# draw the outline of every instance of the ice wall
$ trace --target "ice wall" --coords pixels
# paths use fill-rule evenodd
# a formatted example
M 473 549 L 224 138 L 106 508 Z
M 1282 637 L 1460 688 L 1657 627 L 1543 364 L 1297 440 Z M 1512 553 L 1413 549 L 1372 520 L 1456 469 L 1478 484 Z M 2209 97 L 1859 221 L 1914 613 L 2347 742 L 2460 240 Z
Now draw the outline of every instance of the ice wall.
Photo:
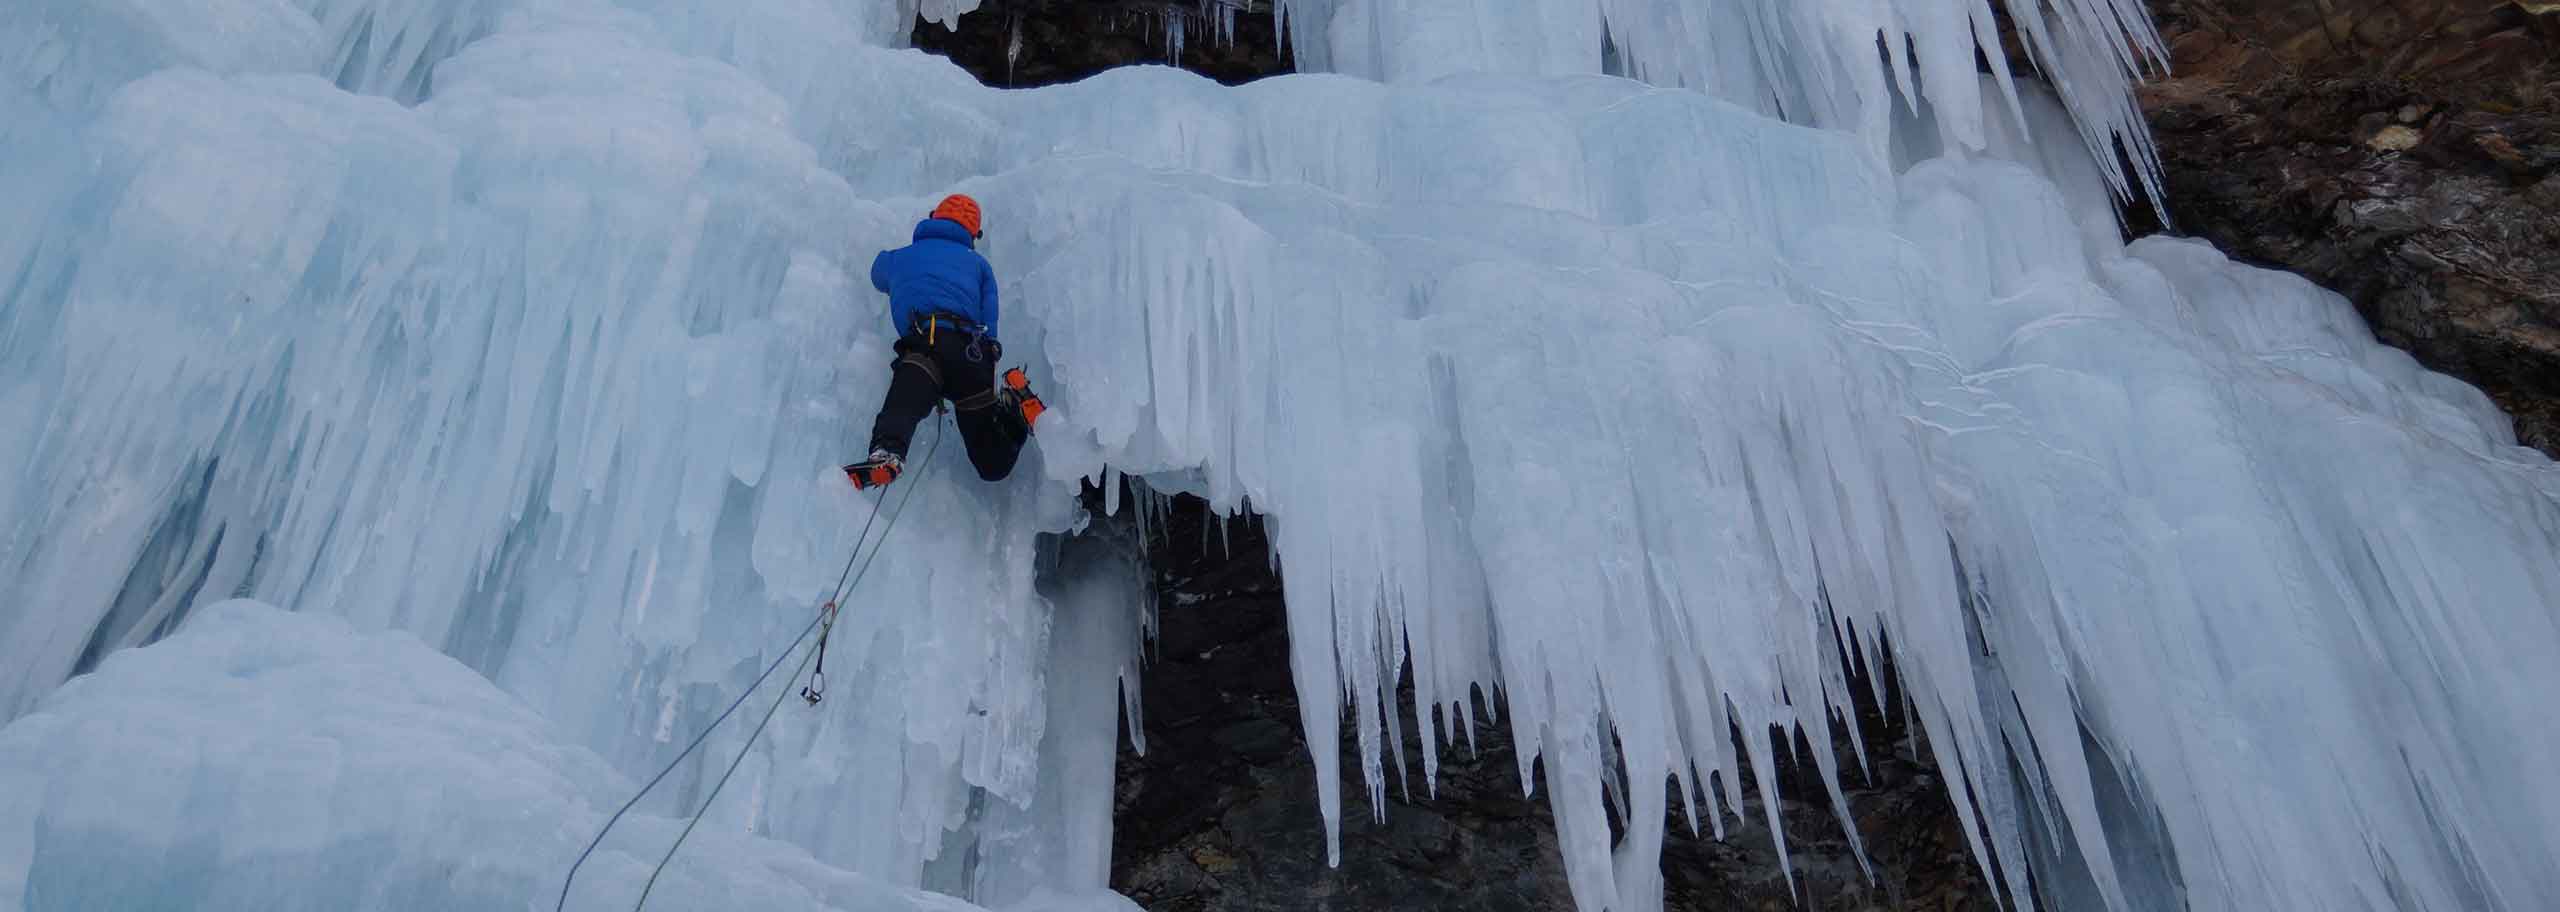
M 1553 806 L 1584 909 L 1657 906 L 1660 818 L 1639 813 L 1613 846 L 1602 795 L 1688 806 L 1711 832 L 1776 762 L 1769 726 L 1820 731 L 1887 637 L 1983 859 L 2030 865 L 2060 907 L 2533 909 L 2553 904 L 2560 795 L 2538 777 L 2560 650 L 2560 469 L 2520 447 L 2482 396 L 2376 345 L 2338 297 L 2180 241 L 2118 242 L 2101 161 L 2050 139 L 2111 121 L 2030 93 L 2012 116 L 1980 115 L 2005 82 L 1924 78 L 1923 105 L 1812 129 L 1700 92 L 1591 75 L 1481 74 L 1389 83 L 1315 74 L 1231 89 L 1151 68 L 1033 92 L 994 92 L 924 55 L 883 49 L 879 7 L 850 1 L 498 0 L 455 8 L 214 0 L 192 4 L 50 4 L 0 19 L 2 130 L 0 199 L 20 200 L 0 240 L 0 713 L 22 715 L 67 675 L 180 625 L 191 605 L 233 593 L 412 633 L 488 676 L 627 776 L 663 762 L 808 620 L 867 508 L 832 470 L 855 451 L 884 382 L 889 336 L 860 270 L 943 191 L 984 200 L 1013 359 L 1029 362 L 1057 408 L 1013 481 L 980 485 L 950 447 L 919 459 L 918 495 L 836 638 L 833 699 L 778 721 L 713 819 L 802 846 L 825 864 L 995 902 L 1093 876 L 1091 763 L 1136 622 L 1084 626 L 1136 598 L 1123 573 L 1059 570 L 1042 592 L 1043 533 L 1074 528 L 1073 479 L 1117 470 L 1268 515 L 1289 591 L 1294 670 L 1312 743 L 1358 738 L 1373 793 L 1404 763 L 1398 734 L 1497 702 Z M 1865 33 L 1750 29 L 1703 62 L 1772 74 L 1854 57 Z M 1330 820 L 1345 771 L 1325 769 L 1317 804 Z M 355 23 L 402 24 L 387 46 Z M 1390 703 L 1409 668 L 1416 705 Z
M 0 732 L 0 909 L 370 910 L 527 908 L 556 894 L 561 873 L 614 806 L 638 786 L 592 752 L 559 742 L 554 727 L 475 673 L 405 633 L 358 634 L 343 620 L 232 600 L 202 608 L 182 632 L 150 648 L 120 652 Z M 651 894 L 653 907 L 968 912 L 980 907 L 828 868 L 795 846 L 712 827 L 697 833 Z M 582 874 L 576 909 L 628 909 L 681 820 L 626 817 Z
M 2039 74 L 2074 115 L 2074 127 L 2118 193 L 2157 189 L 2158 163 L 2130 86 L 2146 69 L 2166 67 L 2167 53 L 2139 0 L 1479 0 L 1276 0 L 1300 72 L 1340 72 L 1394 82 L 1422 82 L 1462 73 L 1498 72 L 1547 75 L 1613 74 L 1702 91 L 1795 122 L 1855 130 L 1880 151 L 1890 143 L 1896 113 L 1925 102 L 1937 110 L 1930 125 L 1951 153 L 1982 151 L 1994 123 L 2023 119 L 2016 78 Z M 2034 64 L 2037 74 L 2012 73 L 2003 35 Z M 1975 79 L 1979 59 L 1995 78 Z M 2119 150 L 2134 167 L 2120 167 Z
M 903 240 L 914 208 L 859 197 L 793 129 L 794 105 L 746 72 L 681 46 L 806 67 L 849 53 L 910 93 L 975 88 L 956 70 L 875 48 L 868 4 L 626 8 L 584 3 L 342 9 L 242 3 L 47 6 L 3 16 L 11 124 L 40 124 L 0 150 L 0 194 L 18 202 L 0 232 L 0 523 L 0 714 L 18 716 L 63 679 L 122 647 L 165 635 L 195 603 L 237 593 L 416 634 L 497 681 L 626 773 L 644 773 L 673 755 L 806 621 L 840 568 L 867 507 L 831 468 L 855 454 L 886 377 L 887 335 L 850 251 Z M 1050 605 L 1033 591 L 1037 532 L 1069 525 L 1072 488 L 1038 485 L 1036 463 L 1015 486 L 941 483 L 933 469 L 836 636 L 836 700 L 787 714 L 730 790 L 731 819 L 897 885 L 926 884 L 930 860 L 971 855 L 983 806 L 1033 804 L 1047 687 L 1112 689 L 1112 681 L 1047 677 Z M 349 33 L 445 14 L 436 34 L 488 31 L 389 77 L 335 71 L 381 41 Z M 728 732 L 647 808 L 672 814 L 740 745 Z M 971 872 L 954 865 L 931 885 L 965 893 Z M 1082 868 L 1050 888 L 1101 887 Z M 887 154 L 853 171 L 892 178 Z M 944 179 L 907 176 L 905 193 Z

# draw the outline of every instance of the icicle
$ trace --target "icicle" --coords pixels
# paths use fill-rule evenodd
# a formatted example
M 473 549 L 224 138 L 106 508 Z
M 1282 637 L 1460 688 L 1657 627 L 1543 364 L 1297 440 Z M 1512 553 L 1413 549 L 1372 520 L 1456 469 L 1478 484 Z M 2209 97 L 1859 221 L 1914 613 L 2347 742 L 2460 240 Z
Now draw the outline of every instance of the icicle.
M 1974 74 L 1977 54 L 1990 61 L 2008 118 L 2023 115 L 1987 0 L 1828 0 L 1532 0 L 1489 16 L 1449 15 L 1431 0 L 1385 0 L 1349 7 L 1332 0 L 1275 0 L 1275 16 L 1295 30 L 1299 68 L 1397 81 L 1423 81 L 1458 72 L 1601 73 L 1615 70 L 1663 84 L 1706 89 L 1734 102 L 1823 126 L 1864 129 L 1878 155 L 1888 148 L 1882 129 L 1894 107 L 1917 102 L 1906 64 L 1933 76 L 1917 84 L 1939 110 L 1933 124 L 1952 147 L 1979 150 L 1989 116 Z M 2120 196 L 2140 190 L 2158 200 L 2159 164 L 2130 85 L 2148 70 L 2166 67 L 2166 49 L 2139 0 L 2002 0 L 2032 60 L 2054 85 Z M 2127 175 L 2113 165 L 2120 144 L 2137 168 Z M 1358 15 L 1359 27 L 1334 28 L 1336 15 Z M 1890 69 L 1896 87 L 1888 90 L 1879 67 Z
M 1854 707 L 1842 651 L 1892 644 L 1905 714 L 1926 734 L 1972 853 L 2022 903 L 2029 873 L 2120 908 L 2176 879 L 2197 908 L 2544 909 L 2560 894 L 2546 693 L 2558 692 L 2560 468 L 2523 448 L 2488 398 L 2376 343 L 2346 300 L 2185 240 L 2120 241 L 2091 137 L 2107 135 L 2143 28 L 2122 3 L 2047 4 L 2021 28 L 2063 96 L 2019 86 L 2020 118 L 1972 67 L 1988 4 L 1582 2 L 1421 22 L 1408 2 L 1292 4 L 1302 64 L 1390 73 L 1441 45 L 1559 75 L 1597 68 L 1602 16 L 1630 71 L 1826 125 L 1808 130 L 1708 96 L 1608 79 L 1443 73 L 1445 81 L 1272 80 L 1242 91 L 1149 67 L 1046 90 L 992 91 L 943 60 L 880 47 L 885 5 L 652 2 L 598 16 L 584 4 L 530 5 L 463 51 L 390 55 L 434 79 L 413 106 L 347 92 L 338 16 L 261 18 L 236 47 L 218 6 L 81 17 L 0 96 L 1 149 L 0 318 L 0 514 L 27 533 L 1 537 L 0 646 L 0 710 L 25 723 L 95 682 L 195 593 L 238 592 L 440 645 L 613 769 L 646 771 L 766 664 L 829 593 L 869 506 L 840 476 L 883 394 L 894 337 L 865 278 L 872 251 L 905 245 L 932 197 L 958 187 L 985 201 L 1007 351 L 1058 397 L 1013 475 L 987 483 L 958 445 L 911 453 L 912 505 L 833 643 L 849 659 L 827 710 L 778 718 L 712 821 L 905 886 L 960 868 L 1009 808 L 1045 807 L 1052 654 L 1088 634 L 1038 587 L 1042 536 L 1078 532 L 1085 479 L 1116 515 L 1124 478 L 1266 516 L 1329 854 L 1338 859 L 1346 717 L 1365 791 L 1382 797 L 1406 711 L 1510 726 L 1524 778 L 1541 769 L 1577 895 L 1590 907 L 1651 901 L 1650 831 L 1612 850 L 1603 793 L 1634 813 L 1668 809 L 1664 775 L 1693 776 L 1720 833 L 1750 770 L 1772 814 L 1783 738 L 1816 741 L 1813 774 L 1841 811 L 1826 725 Z M 115 851 L 115 842 L 54 839 L 16 819 L 43 858 Z M 117 824 L 154 834 L 167 809 Z
M 1011 85 L 1015 80 L 1015 69 L 1023 47 L 1023 17 L 1018 13 L 1014 13 L 1009 19 L 1005 56 L 1007 65 L 1007 82 Z

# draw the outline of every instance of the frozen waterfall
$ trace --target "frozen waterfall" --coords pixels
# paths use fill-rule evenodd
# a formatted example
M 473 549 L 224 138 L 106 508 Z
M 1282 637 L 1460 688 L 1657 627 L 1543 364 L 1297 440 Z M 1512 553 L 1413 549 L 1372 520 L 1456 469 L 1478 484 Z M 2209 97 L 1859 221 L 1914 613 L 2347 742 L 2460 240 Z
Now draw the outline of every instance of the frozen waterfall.
M 772 908 L 1105 909 L 1115 682 L 1135 678 L 1146 598 L 1137 558 L 1085 537 L 1077 480 L 1124 474 L 1267 518 L 1287 587 L 1294 673 L 1310 743 L 1357 739 L 1363 770 L 1322 769 L 1305 825 L 1337 826 L 1343 781 L 1384 793 L 1406 726 L 1447 747 L 1457 719 L 1497 707 L 1551 806 L 1582 910 L 1658 908 L 1663 816 L 1635 813 L 1614 841 L 1605 791 L 1717 832 L 1778 761 L 1771 727 L 1822 733 L 1888 643 L 1982 864 L 1999 863 L 2015 903 L 2065 909 L 2542 909 L 2560 905 L 2560 724 L 2560 475 L 2480 393 L 2378 345 L 2339 296 L 2176 239 L 2120 240 L 2110 199 L 2149 184 L 2147 140 L 2124 89 L 2157 42 L 2130 0 L 2005 0 L 2052 92 L 1974 65 L 2005 60 L 1988 0 L 1283 0 L 1303 74 L 1233 88 L 1150 67 L 1039 90 L 997 91 L 901 43 L 912 16 L 964 16 L 971 0 L 18 0 L 0 22 L 0 530 L 0 910 L 169 902 L 204 908 L 543 908 L 600 812 L 672 755 L 809 621 L 869 508 L 841 479 L 886 384 L 891 334 L 861 271 L 944 191 L 985 201 L 1011 359 L 1028 363 L 1054 409 L 1012 480 L 980 484 L 953 445 L 909 470 L 918 495 L 834 635 L 830 700 L 785 710 L 756 744 L 729 730 L 583 872 L 576 908 L 615 909 L 728 755 L 748 751 L 669 907 L 755 895 Z M 1813 753 L 1829 783 L 1861 760 Z M 394 775 L 402 790 L 314 791 Z

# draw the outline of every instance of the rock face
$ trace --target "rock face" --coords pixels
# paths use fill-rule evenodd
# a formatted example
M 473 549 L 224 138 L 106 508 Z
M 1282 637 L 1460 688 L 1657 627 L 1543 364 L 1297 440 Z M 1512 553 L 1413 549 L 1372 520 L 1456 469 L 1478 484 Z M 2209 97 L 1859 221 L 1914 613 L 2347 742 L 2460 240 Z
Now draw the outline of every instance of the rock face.
M 1275 36 L 1270 0 L 1016 0 L 983 0 L 980 11 L 961 17 L 956 31 L 919 19 L 911 36 L 916 47 L 951 58 L 989 86 L 1024 87 L 1075 81 L 1116 66 L 1152 64 L 1176 66 L 1231 85 L 1291 70 Z
M 1159 635 L 1142 683 L 1144 755 L 1124 747 L 1120 759 L 1114 835 L 1114 888 L 1158 912 L 1254 912 L 1319 909 L 1571 910 L 1573 904 L 1546 799 L 1525 794 L 1506 728 L 1479 720 L 1472 753 L 1463 746 L 1444 752 L 1436 794 L 1427 792 L 1418 761 L 1423 746 L 1408 718 L 1405 754 L 1415 764 L 1401 787 L 1392 773 L 1384 809 L 1373 807 L 1360 782 L 1357 749 L 1338 745 L 1345 789 L 1340 868 L 1329 867 L 1314 778 L 1289 670 L 1287 628 L 1266 540 L 1251 524 L 1203 537 L 1199 502 L 1184 500 L 1158 531 L 1150 551 L 1159 581 Z M 1875 757 L 1872 781 L 1853 772 L 1843 784 L 1878 877 L 1866 879 L 1810 767 L 1781 762 L 1781 819 L 1794 869 L 1794 899 L 1755 797 L 1719 842 L 1673 814 L 1663 860 L 1669 910 L 1995 910 L 1925 748 L 1905 727 L 1870 710 L 1859 719 Z
M 2353 299 L 2381 339 L 2487 391 L 2516 418 L 2521 442 L 2560 455 L 2560 63 L 2560 3 L 2496 0 L 2155 0 L 2154 14 L 2172 48 L 2174 76 L 2147 87 L 2142 98 L 2165 158 L 2169 210 L 2178 232 L 2203 235 L 2234 256 L 2301 273 Z

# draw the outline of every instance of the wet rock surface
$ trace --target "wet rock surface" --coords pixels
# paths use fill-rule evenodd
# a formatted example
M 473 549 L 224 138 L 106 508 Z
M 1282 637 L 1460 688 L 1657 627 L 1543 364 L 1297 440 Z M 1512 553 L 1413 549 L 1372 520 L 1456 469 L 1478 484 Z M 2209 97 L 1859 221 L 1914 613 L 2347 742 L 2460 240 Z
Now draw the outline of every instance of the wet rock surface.
M 2382 341 L 2412 351 L 2424 364 L 2479 385 L 2516 417 L 2520 442 L 2560 455 L 2560 62 L 2560 4 L 2471 0 L 2156 0 L 2154 14 L 2172 50 L 2173 76 L 2146 87 L 2141 98 L 2165 158 L 2169 207 L 2176 232 L 2203 236 L 2237 257 L 2303 274 L 2353 300 Z

